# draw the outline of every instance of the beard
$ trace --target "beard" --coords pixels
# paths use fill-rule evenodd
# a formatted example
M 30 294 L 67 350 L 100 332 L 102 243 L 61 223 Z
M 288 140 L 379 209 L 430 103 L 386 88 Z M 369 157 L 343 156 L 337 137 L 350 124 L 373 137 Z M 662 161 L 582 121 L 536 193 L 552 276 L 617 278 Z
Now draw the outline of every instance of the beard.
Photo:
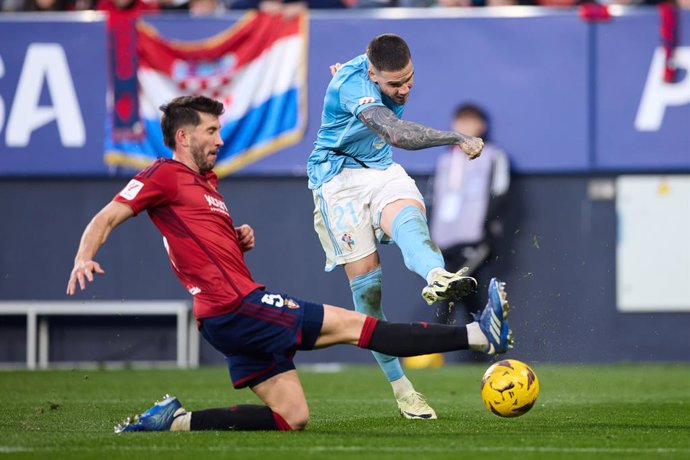
M 394 98 L 392 99 L 398 104 L 402 104 L 406 103 L 409 95 L 410 94 L 402 96 L 397 96 Z
M 217 150 L 207 153 L 205 153 L 203 149 L 196 145 L 191 145 L 191 154 L 201 174 L 204 175 L 209 171 L 212 170 L 215 165 Z

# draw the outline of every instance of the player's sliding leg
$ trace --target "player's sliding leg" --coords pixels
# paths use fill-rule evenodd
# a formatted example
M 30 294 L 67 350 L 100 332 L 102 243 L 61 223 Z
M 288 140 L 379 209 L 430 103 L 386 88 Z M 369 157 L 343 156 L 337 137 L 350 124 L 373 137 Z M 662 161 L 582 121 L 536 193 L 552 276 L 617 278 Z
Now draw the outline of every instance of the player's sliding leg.
M 418 203 L 413 200 L 399 200 L 384 207 L 382 218 L 382 227 L 393 239 L 401 250 L 406 265 L 408 269 L 418 274 L 427 281 L 427 286 L 422 290 L 422 295 L 426 302 L 430 305 L 439 300 L 458 299 L 476 290 L 477 283 L 475 279 L 469 276 L 464 276 L 466 268 L 452 274 L 444 269 L 444 260 L 440 250 L 431 239 L 426 218 Z M 392 220 L 392 223 L 386 222 Z
M 126 419 L 120 424 L 114 427 L 115 433 L 139 431 L 186 431 L 219 430 L 249 431 L 262 430 L 291 430 L 289 426 L 280 415 L 272 411 L 269 407 L 260 405 L 240 405 L 223 408 L 208 409 L 191 412 L 185 410 L 177 399 L 166 395 L 163 401 L 156 402 L 153 407 L 141 414 Z
M 420 323 L 390 323 L 339 307 L 325 306 L 321 332 L 313 348 L 319 348 L 342 343 L 348 343 L 389 355 L 410 356 L 467 349 L 483 351 L 490 355 L 504 353 L 512 347 L 512 334 L 507 321 L 509 307 L 504 283 L 493 277 L 489 286 L 489 301 L 475 322 L 462 326 Z M 246 405 L 187 412 L 176 398 L 168 396 L 143 413 L 127 419 L 115 428 L 116 433 L 135 431 L 241 430 L 280 430 L 303 429 L 308 422 L 308 407 L 296 370 L 291 370 L 275 375 L 251 388 L 267 405 Z
M 373 351 L 373 354 L 377 362 L 391 384 L 401 416 L 410 419 L 437 419 L 436 413 L 428 404 L 423 396 L 415 390 L 411 382 L 404 374 L 399 358 Z M 386 320 L 381 303 L 381 291 L 382 271 L 380 266 L 376 266 L 372 271 L 353 277 L 350 281 L 355 310 L 378 319 Z M 377 259 L 377 255 L 373 253 L 370 257 Z
M 143 413 L 127 419 L 121 424 L 115 426 L 115 433 L 138 431 L 205 431 L 209 430 L 224 431 L 278 431 L 301 430 L 306 426 L 309 416 L 307 402 L 296 371 L 290 370 L 274 376 L 252 387 L 253 390 L 267 405 L 240 405 L 229 407 L 199 410 L 188 412 L 181 405 L 177 398 L 168 396 Z

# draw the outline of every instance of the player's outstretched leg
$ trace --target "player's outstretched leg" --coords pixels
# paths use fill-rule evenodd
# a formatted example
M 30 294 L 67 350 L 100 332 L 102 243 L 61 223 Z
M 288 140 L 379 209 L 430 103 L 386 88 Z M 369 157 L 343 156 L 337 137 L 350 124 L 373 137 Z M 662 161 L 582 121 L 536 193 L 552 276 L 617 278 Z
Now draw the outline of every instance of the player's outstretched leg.
M 486 306 L 481 313 L 474 315 L 481 329 L 488 341 L 488 345 L 484 351 L 489 355 L 505 353 L 508 349 L 512 348 L 512 332 L 509 327 L 506 319 L 508 315 L 509 307 L 507 299 L 507 293 L 505 289 L 505 283 L 496 278 L 492 278 L 489 283 L 488 296 L 488 301 Z
M 372 353 L 380 367 L 391 384 L 400 414 L 407 419 L 437 419 L 435 412 L 426 401 L 423 395 L 417 392 L 403 371 L 399 358 L 373 351 Z M 381 291 L 382 271 L 380 266 L 367 273 L 355 277 L 350 280 L 350 285 L 353 297 L 355 310 L 378 319 L 386 320 L 381 303 Z
M 401 250 L 407 268 L 425 278 L 428 285 L 422 290 L 422 295 L 426 302 L 430 305 L 439 300 L 458 299 L 476 290 L 477 282 L 473 277 L 463 275 L 468 269 L 461 270 L 456 273 L 450 273 L 443 268 L 445 264 L 442 253 L 431 239 L 426 219 L 422 211 L 414 205 L 407 205 L 398 212 L 393 221 L 391 231 L 394 240 Z
M 169 431 L 175 418 L 180 416 L 186 414 L 186 411 L 182 406 L 180 402 L 176 398 L 166 394 L 162 401 L 158 401 L 150 408 L 141 414 L 126 418 L 122 423 L 115 426 L 114 429 L 115 433 L 139 431 Z
M 464 267 L 455 273 L 451 273 L 443 269 L 432 270 L 428 277 L 428 285 L 422 289 L 422 296 L 429 306 L 440 300 L 456 300 L 469 294 L 475 291 L 477 286 L 477 281 L 473 277 L 463 275 L 468 271 L 468 267 Z

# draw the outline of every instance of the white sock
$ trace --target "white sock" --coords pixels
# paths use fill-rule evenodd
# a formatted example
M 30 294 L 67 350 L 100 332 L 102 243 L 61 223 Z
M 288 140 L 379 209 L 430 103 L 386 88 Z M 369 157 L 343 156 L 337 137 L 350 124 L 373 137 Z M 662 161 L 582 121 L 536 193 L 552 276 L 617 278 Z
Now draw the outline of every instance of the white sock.
M 413 385 L 404 374 L 401 378 L 390 382 L 396 399 L 399 399 L 404 396 L 415 391 Z
M 445 271 L 443 267 L 437 267 L 432 269 L 431 269 L 426 276 L 427 284 L 431 284 L 431 280 L 432 281 L 434 275 L 440 271 Z
M 192 412 L 185 412 L 185 408 L 180 408 L 175 412 L 174 417 L 175 417 L 170 427 L 170 431 L 190 431 L 191 422 L 191 418 Z
M 468 337 L 468 341 L 469 349 L 477 351 L 485 351 L 489 344 L 487 339 L 483 332 L 482 332 L 478 322 L 475 321 L 466 325 Z

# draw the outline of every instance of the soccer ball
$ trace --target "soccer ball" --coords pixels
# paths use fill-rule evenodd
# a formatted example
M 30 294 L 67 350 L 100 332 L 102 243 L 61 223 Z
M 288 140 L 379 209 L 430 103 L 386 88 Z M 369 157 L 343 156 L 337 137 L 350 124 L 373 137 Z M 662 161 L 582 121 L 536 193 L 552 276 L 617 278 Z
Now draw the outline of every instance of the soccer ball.
M 535 403 L 539 393 L 539 382 L 536 375 L 531 368 L 521 361 L 511 359 L 507 359 L 495 363 L 486 370 L 481 382 L 481 393 L 482 399 L 488 410 L 501 417 L 516 417 L 527 413 Z

